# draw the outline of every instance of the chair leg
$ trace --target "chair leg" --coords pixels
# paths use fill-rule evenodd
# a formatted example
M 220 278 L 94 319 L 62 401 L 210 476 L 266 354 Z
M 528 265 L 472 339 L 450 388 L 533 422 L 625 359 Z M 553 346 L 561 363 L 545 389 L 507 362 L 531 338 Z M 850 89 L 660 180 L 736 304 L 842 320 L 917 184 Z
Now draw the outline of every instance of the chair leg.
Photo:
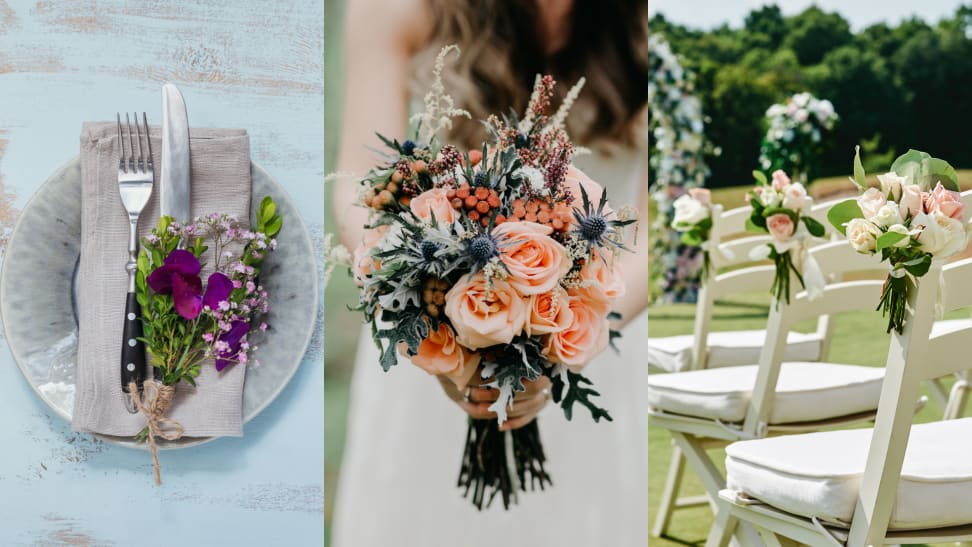
M 732 539 L 739 522 L 737 518 L 733 516 L 727 508 L 722 508 L 717 512 L 715 520 L 705 543 L 705 547 L 727 547 Z
M 966 408 L 970 387 L 968 382 L 964 377 L 960 377 L 955 383 L 949 395 L 945 408 L 943 419 L 946 420 L 956 419 L 962 416 Z
M 725 487 L 725 479 L 720 471 L 715 465 L 698 439 L 680 432 L 672 431 L 671 435 L 675 443 L 698 476 L 707 494 L 712 501 L 718 499 L 718 492 Z
M 666 533 L 676 507 L 684 472 L 685 459 L 678 446 L 673 446 L 669 469 L 660 504 L 652 530 L 652 537 L 660 537 Z

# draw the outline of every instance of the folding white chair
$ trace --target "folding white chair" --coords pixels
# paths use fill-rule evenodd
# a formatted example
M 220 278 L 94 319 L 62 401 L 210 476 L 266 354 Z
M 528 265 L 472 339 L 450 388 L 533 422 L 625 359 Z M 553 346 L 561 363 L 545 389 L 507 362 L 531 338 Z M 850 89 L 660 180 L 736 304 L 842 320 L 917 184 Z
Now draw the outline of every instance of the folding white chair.
M 696 308 L 696 318 L 692 334 L 663 337 L 648 337 L 647 352 L 648 365 L 663 372 L 673 372 L 749 364 L 756 362 L 765 339 L 765 330 L 711 331 L 711 315 L 715 300 L 740 292 L 735 286 L 726 284 L 719 276 L 714 275 L 700 288 Z M 721 205 L 712 205 L 713 224 L 708 243 L 712 273 L 752 263 L 749 257 L 750 250 L 769 241 L 769 235 L 746 232 L 745 223 L 751 213 L 751 207 L 747 206 L 724 211 Z M 786 359 L 813 361 L 826 357 L 830 332 L 828 318 L 822 316 L 814 333 L 789 333 Z M 813 205 L 810 215 L 830 230 L 825 215 L 834 202 Z
M 650 338 L 647 352 L 649 365 L 666 372 L 675 372 L 753 364 L 757 362 L 766 339 L 766 330 L 710 331 L 715 300 L 736 294 L 754 291 L 769 291 L 774 271 L 773 265 L 762 265 L 710 276 L 699 292 L 693 334 Z M 751 207 L 747 206 L 724 212 L 721 205 L 714 205 L 712 212 L 713 223 L 709 243 L 712 272 L 740 267 L 752 262 L 749 256 L 750 250 L 769 241 L 769 235 L 756 235 L 745 231 L 745 223 L 751 213 Z M 685 466 L 685 460 L 676 444 L 673 450 L 669 471 L 652 531 L 653 536 L 659 537 L 665 534 L 675 511 L 710 503 L 710 496 L 679 497 Z M 823 315 L 818 318 L 816 331 L 810 333 L 788 332 L 784 360 L 808 362 L 825 359 L 828 353 L 832 327 L 829 316 Z M 828 228 L 828 234 L 833 233 L 825 215 L 836 201 L 814 205 L 809 215 Z
M 764 437 L 768 435 L 809 431 L 870 420 L 876 412 L 883 374 L 883 368 L 808 361 L 785 361 L 787 334 L 798 320 L 855 310 L 872 310 L 878 300 L 883 282 L 878 280 L 829 283 L 820 299 L 809 301 L 805 292 L 792 296 L 790 305 L 771 306 L 767 335 L 758 364 L 653 375 L 649 379 L 649 414 L 654 424 L 669 430 L 676 445 L 701 480 L 710 503 L 714 505 L 719 491 L 725 487 L 725 480 L 706 451 L 738 440 Z M 825 273 L 837 276 L 854 271 L 873 271 L 881 268 L 878 258 L 855 253 L 845 240 L 823 244 L 810 250 Z M 773 266 L 759 266 L 722 274 L 722 284 L 745 290 L 768 287 L 773 277 Z M 738 537 L 744 543 L 752 543 L 752 538 Z
M 743 521 L 757 528 L 767 545 L 780 545 L 780 536 L 809 545 L 825 547 L 972 541 L 972 418 L 911 425 L 920 382 L 968 370 L 968 353 L 972 345 L 972 322 L 947 332 L 931 333 L 940 270 L 947 290 L 944 306 L 951 310 L 972 305 L 972 258 L 944 266 L 935 263 L 910 294 L 903 334 L 892 334 L 882 392 L 874 428 L 824 432 L 739 442 L 728 446 L 726 463 L 728 488 L 720 492 L 719 513 L 706 545 L 710 547 L 725 545 L 734 529 Z M 855 300 L 869 296 L 836 287 L 827 298 L 831 300 L 839 294 Z M 799 305 L 794 308 L 803 316 L 810 311 Z

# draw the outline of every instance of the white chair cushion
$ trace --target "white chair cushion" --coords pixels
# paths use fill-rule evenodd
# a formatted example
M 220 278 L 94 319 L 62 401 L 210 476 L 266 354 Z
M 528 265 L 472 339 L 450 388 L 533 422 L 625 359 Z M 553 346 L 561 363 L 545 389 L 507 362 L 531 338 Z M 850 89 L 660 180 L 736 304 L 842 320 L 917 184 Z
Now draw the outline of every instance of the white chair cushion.
M 782 510 L 807 517 L 814 516 L 826 521 L 847 523 L 851 520 L 865 466 L 872 428 L 775 437 L 734 443 L 726 448 L 727 486 Z M 972 524 L 972 418 L 913 425 L 890 524 L 892 529 L 920 529 Z
M 876 410 L 885 368 L 825 363 L 788 362 L 782 364 L 769 424 L 785 424 L 821 420 Z M 735 367 L 650 375 L 649 380 L 648 400 L 650 407 L 667 412 L 728 422 L 741 422 L 745 418 L 758 370 L 758 364 Z
M 731 331 L 711 332 L 706 339 L 709 352 L 706 368 L 714 368 L 743 365 L 758 362 L 760 352 L 765 342 L 765 330 L 747 330 L 743 331 Z M 679 335 L 669 337 L 649 338 L 647 346 L 648 364 L 668 372 L 677 372 L 687 369 L 691 360 L 691 350 L 694 339 L 693 335 Z M 815 333 L 789 332 L 787 340 L 787 348 L 783 358 L 788 361 L 817 361 L 820 357 L 821 337 Z

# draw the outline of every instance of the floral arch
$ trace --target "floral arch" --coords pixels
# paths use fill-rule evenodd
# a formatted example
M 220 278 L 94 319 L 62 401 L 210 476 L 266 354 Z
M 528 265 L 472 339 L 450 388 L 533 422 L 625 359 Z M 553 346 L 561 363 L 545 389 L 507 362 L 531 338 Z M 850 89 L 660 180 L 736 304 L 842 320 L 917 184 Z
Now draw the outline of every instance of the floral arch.
M 653 298 L 668 302 L 694 301 L 697 295 L 701 256 L 697 249 L 683 245 L 670 225 L 674 200 L 691 188 L 703 185 L 710 172 L 703 156 L 712 149 L 704 136 L 704 119 L 700 100 L 694 93 L 694 75 L 683 67 L 665 39 L 658 35 L 650 35 L 649 40 L 649 92 L 650 168 L 649 178 L 650 194 L 657 209 L 651 228 L 651 278 Z

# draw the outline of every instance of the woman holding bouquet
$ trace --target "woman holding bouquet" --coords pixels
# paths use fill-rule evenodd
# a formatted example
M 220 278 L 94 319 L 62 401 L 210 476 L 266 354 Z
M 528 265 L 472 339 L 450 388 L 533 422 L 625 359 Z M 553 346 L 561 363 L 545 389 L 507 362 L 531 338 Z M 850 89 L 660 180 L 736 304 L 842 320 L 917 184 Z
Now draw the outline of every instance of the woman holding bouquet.
M 538 418 L 554 485 L 548 492 L 527 492 L 506 512 L 499 503 L 480 513 L 456 489 L 455 478 L 468 415 L 478 419 L 496 418 L 487 408 L 497 397 L 496 390 L 473 388 L 462 394 L 449 380 L 439 382 L 403 358 L 387 379 L 378 364 L 378 352 L 366 331 L 360 337 L 353 378 L 347 440 L 339 482 L 332 537 L 336 547 L 472 545 L 591 545 L 644 546 L 647 542 L 647 418 L 642 391 L 648 368 L 639 365 L 639 345 L 647 338 L 647 238 L 643 232 L 621 260 L 628 293 L 618 302 L 625 333 L 619 344 L 623 356 L 606 351 L 583 371 L 593 381 L 615 421 L 597 424 L 582 412 L 569 426 L 561 411 L 547 408 L 551 383 L 542 377 L 517 395 L 504 429 L 519 428 Z M 457 62 L 447 63 L 443 81 L 459 107 L 471 112 L 473 120 L 525 107 L 537 73 L 553 74 L 564 91 L 582 77 L 588 80 L 566 123 L 571 138 L 594 153 L 576 158 L 577 166 L 605 187 L 615 204 L 637 203 L 642 220 L 647 218 L 646 106 L 647 102 L 647 3 L 618 0 L 597 3 L 567 0 L 395 0 L 351 0 L 347 7 L 345 104 L 338 171 L 362 174 L 374 163 L 375 132 L 395 139 L 405 136 L 407 116 L 427 89 L 431 63 L 443 45 L 456 43 L 463 53 Z M 368 211 L 351 205 L 357 201 L 358 186 L 351 180 L 341 182 L 334 194 L 333 210 L 345 245 L 353 249 L 361 239 Z M 484 137 L 480 123 L 457 119 L 449 140 L 475 150 Z

